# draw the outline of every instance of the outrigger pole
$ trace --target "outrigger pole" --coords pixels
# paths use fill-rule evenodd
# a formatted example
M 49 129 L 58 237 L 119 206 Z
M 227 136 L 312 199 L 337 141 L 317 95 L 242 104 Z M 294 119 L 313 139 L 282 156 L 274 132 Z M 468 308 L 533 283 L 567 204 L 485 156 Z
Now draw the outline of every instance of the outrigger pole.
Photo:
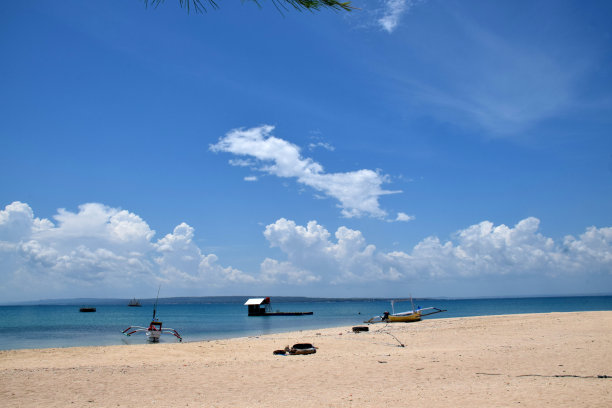
M 448 310 L 444 309 L 437 309 L 439 308 L 432 307 L 431 309 L 435 310 L 434 311 L 424 314 L 422 312 L 421 316 L 425 316 L 442 312 L 446 312 Z

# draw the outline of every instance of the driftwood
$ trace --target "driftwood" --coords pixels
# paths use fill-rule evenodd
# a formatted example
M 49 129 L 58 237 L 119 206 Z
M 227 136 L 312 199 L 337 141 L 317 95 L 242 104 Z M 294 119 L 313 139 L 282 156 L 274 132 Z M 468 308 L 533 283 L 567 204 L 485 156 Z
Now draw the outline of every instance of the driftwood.
M 612 376 L 606 375 L 594 375 L 588 376 L 568 374 L 547 375 L 535 374 L 525 374 L 521 375 L 513 376 L 517 378 L 522 377 L 533 377 L 556 378 L 578 378 L 587 379 L 591 378 L 604 379 L 608 379 L 612 378 Z M 499 376 L 505 374 L 499 373 L 490 373 L 478 372 L 474 374 L 480 375 Z

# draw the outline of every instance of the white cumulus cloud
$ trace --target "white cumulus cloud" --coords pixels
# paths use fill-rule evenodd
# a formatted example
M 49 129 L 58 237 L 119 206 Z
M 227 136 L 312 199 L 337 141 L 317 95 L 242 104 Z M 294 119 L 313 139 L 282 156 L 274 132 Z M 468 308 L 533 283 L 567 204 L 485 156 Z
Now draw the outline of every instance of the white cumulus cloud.
M 321 165 L 309 158 L 302 158 L 299 146 L 271 135 L 275 127 L 268 125 L 246 129 L 235 129 L 229 132 L 210 148 L 213 152 L 226 152 L 255 159 L 260 163 L 259 170 L 282 178 L 294 178 L 300 183 L 338 200 L 343 216 L 348 217 L 360 217 L 366 215 L 382 218 L 388 213 L 379 207 L 379 196 L 399 192 L 382 189 L 382 185 L 388 181 L 388 177 L 376 171 L 365 169 L 342 173 L 326 173 Z
M 280 274 L 280 268 L 287 267 L 289 273 L 296 270 L 311 273 L 317 272 L 323 282 L 336 283 L 349 283 L 357 281 L 394 281 L 425 280 L 453 278 L 496 277 L 507 275 L 520 276 L 529 275 L 553 278 L 559 275 L 612 274 L 612 228 L 590 228 L 577 238 L 568 235 L 561 244 L 539 233 L 539 222 L 537 218 L 530 217 L 522 220 L 513 227 L 498 225 L 485 221 L 457 232 L 451 240 L 443 241 L 434 236 L 422 240 L 410 252 L 396 251 L 387 253 L 377 250 L 375 246 L 367 243 L 361 232 L 344 227 L 337 228 L 334 241 L 326 229 L 313 220 L 305 226 L 296 225 L 292 220 L 281 219 L 266 227 L 264 235 L 272 247 L 278 247 L 287 256 L 287 262 L 275 262 L 276 273 Z
M 317 282 L 321 280 L 321 277 L 311 272 L 297 268 L 289 262 L 280 262 L 274 259 L 266 258 L 261 265 L 260 281 L 270 284 L 285 284 L 302 285 Z
M 20 293 L 26 292 L 32 297 L 44 298 L 90 296 L 104 297 L 101 291 L 110 288 L 123 295 L 131 296 L 127 291 L 141 291 L 142 285 L 153 287 L 159 282 L 168 282 L 168 288 L 223 286 L 228 284 L 253 282 L 254 278 L 236 269 L 219 265 L 215 254 L 205 254 L 193 243 L 194 229 L 185 223 L 178 225 L 173 232 L 156 241 L 153 240 L 155 233 L 144 220 L 134 213 L 96 203 L 82 204 L 75 213 L 61 208 L 54 217 L 55 223 L 49 220 L 36 218 L 28 205 L 20 202 L 13 202 L 0 211 L 0 273 L 3 283 L 0 289 L 0 299 L 10 299 Z M 66 292 L 67 287 L 73 288 L 70 292 Z
M 386 267 L 374 245 L 368 245 L 361 232 L 344 227 L 340 227 L 335 234 L 335 242 L 330 239 L 331 235 L 325 228 L 314 221 L 309 222 L 306 227 L 297 225 L 293 221 L 282 218 L 266 227 L 264 235 L 272 247 L 278 247 L 287 255 L 288 262 L 281 264 L 292 270 L 300 270 L 309 273 L 317 272 L 323 275 L 325 281 L 335 283 L 358 280 L 363 281 L 379 279 L 386 279 L 393 280 L 401 277 L 396 271 Z
M 395 221 L 406 222 L 414 220 L 415 218 L 414 216 L 406 214 L 402 212 L 399 212 L 396 217 Z
M 131 212 L 95 203 L 81 205 L 76 212 L 60 209 L 52 220 L 37 218 L 27 203 L 13 202 L 0 211 L 0 301 L 62 297 L 130 297 L 139 293 L 152 293 L 160 282 L 168 293 L 206 294 L 209 288 L 258 289 L 273 287 L 309 289 L 328 285 L 358 288 L 365 294 L 375 282 L 390 291 L 395 287 L 425 283 L 436 286 L 442 282 L 498 282 L 526 278 L 547 284 L 560 280 L 589 281 L 591 291 L 607 291 L 606 283 L 612 281 L 612 227 L 590 227 L 578 236 L 567 236 L 557 241 L 540 233 L 538 218 L 525 218 L 513 226 L 499 225 L 484 221 L 458 231 L 445 241 L 433 235 L 422 240 L 409 250 L 385 252 L 368 242 L 361 231 L 341 226 L 332 234 L 315 220 L 301 226 L 284 217 L 266 226 L 263 233 L 270 246 L 279 250 L 285 259 L 262 256 L 259 274 L 251 275 L 230 266 L 223 266 L 215 254 L 203 252 L 195 243 L 195 229 L 183 221 L 167 234 L 156 240 L 155 233 L 143 219 Z
M 211 286 L 223 286 L 229 283 L 237 283 L 254 282 L 254 278 L 231 267 L 223 267 L 219 265 L 217 256 L 213 254 L 205 255 L 193 241 L 194 229 L 186 223 L 182 223 L 174 229 L 173 233 L 166 235 L 153 245 L 159 254 L 154 260 L 159 266 L 159 271 L 164 280 L 174 283 L 179 282 L 187 286 L 204 283 Z

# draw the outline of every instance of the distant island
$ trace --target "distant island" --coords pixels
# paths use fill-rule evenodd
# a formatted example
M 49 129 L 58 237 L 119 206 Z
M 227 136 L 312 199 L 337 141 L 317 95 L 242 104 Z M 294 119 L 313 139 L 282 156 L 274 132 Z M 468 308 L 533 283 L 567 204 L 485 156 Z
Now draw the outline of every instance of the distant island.
M 409 299 L 409 297 L 354 297 L 346 298 L 334 297 L 328 298 L 316 297 L 283 296 L 262 295 L 231 296 L 174 297 L 159 298 L 158 304 L 244 304 L 249 298 L 266 297 L 271 297 L 274 303 L 290 303 L 294 302 L 307 303 L 369 301 L 387 301 L 403 299 Z M 12 302 L 1 303 L 0 306 L 73 305 L 127 305 L 133 299 L 127 298 L 71 298 L 67 299 L 45 299 L 32 301 Z M 434 300 L 438 301 L 492 299 L 514 299 L 537 298 L 559 298 L 612 296 L 612 293 L 601 293 L 599 294 L 569 294 L 517 296 L 473 297 L 468 298 L 448 297 L 414 297 L 412 301 L 417 302 Z M 142 306 L 155 304 L 155 298 L 139 299 Z
M 115 298 L 73 298 L 69 299 L 45 299 L 33 301 L 13 302 L 4 305 L 78 305 L 84 304 L 107 305 L 127 305 L 131 299 Z M 223 303 L 238 304 L 242 304 L 250 298 L 259 297 L 265 297 L 268 295 L 249 295 L 247 296 L 215 296 L 193 297 L 177 297 L 159 298 L 158 303 L 161 304 L 218 304 Z M 281 303 L 302 302 L 300 303 L 333 302 L 369 301 L 392 300 L 392 298 L 362 298 L 358 297 L 348 298 L 335 298 L 303 297 L 281 296 L 270 296 L 275 303 Z M 141 305 L 154 305 L 156 298 L 140 299 Z M 414 298 L 414 301 L 420 301 L 429 300 L 433 298 Z

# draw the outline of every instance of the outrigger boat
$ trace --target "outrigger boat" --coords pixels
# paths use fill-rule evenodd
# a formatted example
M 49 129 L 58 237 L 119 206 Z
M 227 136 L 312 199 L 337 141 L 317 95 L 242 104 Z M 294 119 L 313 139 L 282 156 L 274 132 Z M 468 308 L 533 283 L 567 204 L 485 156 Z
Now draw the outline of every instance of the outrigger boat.
M 162 328 L 162 322 L 156 318 L 156 309 L 158 301 L 159 289 L 156 301 L 154 307 L 152 321 L 148 327 L 138 326 L 131 326 L 121 332 L 127 336 L 140 332 L 145 332 L 148 341 L 155 343 L 159 342 L 161 334 L 171 334 L 178 338 L 180 342 L 182 342 L 182 338 L 178 332 L 174 329 L 170 328 Z
M 415 311 L 411 297 L 410 301 L 412 305 L 412 310 L 403 312 L 395 313 L 394 310 L 394 304 L 397 302 L 408 301 L 406 300 L 391 300 L 392 312 L 393 313 L 385 312 L 380 316 L 376 316 L 364 322 L 364 323 L 395 322 L 413 322 L 420 321 L 422 317 L 446 311 L 447 310 L 433 307 L 422 308 L 418 307 Z

